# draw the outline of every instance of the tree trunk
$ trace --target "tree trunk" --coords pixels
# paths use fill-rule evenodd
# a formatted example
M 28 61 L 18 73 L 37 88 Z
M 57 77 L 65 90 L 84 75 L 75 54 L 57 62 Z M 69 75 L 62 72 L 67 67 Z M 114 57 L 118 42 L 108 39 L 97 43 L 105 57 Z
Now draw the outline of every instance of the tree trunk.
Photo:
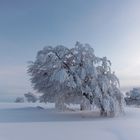
M 62 97 L 57 97 L 56 101 L 55 102 L 55 107 L 57 110 L 64 111 L 66 110 L 66 108 L 63 97 L 61 96 Z
M 91 110 L 91 106 L 89 100 L 87 98 L 83 97 L 83 98 L 80 105 L 80 109 L 81 111 L 84 110 Z
M 107 113 L 104 109 L 102 105 L 101 104 L 100 116 L 107 117 Z

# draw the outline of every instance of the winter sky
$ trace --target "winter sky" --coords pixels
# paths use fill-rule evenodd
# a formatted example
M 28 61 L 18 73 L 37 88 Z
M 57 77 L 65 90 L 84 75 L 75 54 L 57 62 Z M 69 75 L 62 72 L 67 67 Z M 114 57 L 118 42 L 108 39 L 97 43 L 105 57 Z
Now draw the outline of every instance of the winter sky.
M 95 54 L 99 56 L 107 56 L 112 62 L 112 66 L 120 80 L 122 86 L 140 86 L 140 0 L 0 0 L 0 96 L 6 95 L 23 94 L 31 89 L 29 77 L 26 73 L 27 65 L 28 60 L 34 60 L 36 55 L 37 51 L 41 49 L 46 45 L 53 45 L 62 44 L 70 47 L 74 45 L 77 40 L 83 43 L 88 43 L 92 45 L 95 51 Z

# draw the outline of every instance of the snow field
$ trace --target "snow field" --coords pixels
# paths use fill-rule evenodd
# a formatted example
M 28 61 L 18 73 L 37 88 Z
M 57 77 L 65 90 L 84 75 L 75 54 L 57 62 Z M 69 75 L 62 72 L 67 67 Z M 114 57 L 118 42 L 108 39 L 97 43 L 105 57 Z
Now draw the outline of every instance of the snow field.
M 57 112 L 53 109 L 53 105 L 49 106 L 42 104 L 17 104 L 12 103 L 8 104 L 0 104 L 0 140 L 37 140 L 41 139 L 52 140 L 134 140 L 132 139 L 139 140 L 140 138 L 140 108 L 125 108 L 125 115 L 120 116 L 115 118 L 104 118 L 98 117 L 98 112 L 62 112 Z M 41 109 L 35 106 L 42 106 L 48 109 Z

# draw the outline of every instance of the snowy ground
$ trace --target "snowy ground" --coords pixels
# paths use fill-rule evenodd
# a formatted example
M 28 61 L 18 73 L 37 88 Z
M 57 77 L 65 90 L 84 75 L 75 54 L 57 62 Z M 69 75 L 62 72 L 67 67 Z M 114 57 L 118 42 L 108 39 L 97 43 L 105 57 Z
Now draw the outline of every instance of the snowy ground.
M 125 108 L 125 115 L 120 117 L 112 118 L 99 118 L 98 113 L 94 112 L 91 113 L 87 112 L 64 112 L 66 113 L 57 112 L 49 106 L 50 107 L 40 104 L 47 109 L 42 109 L 36 104 L 30 104 L 0 103 L 0 140 L 45 140 L 43 139 L 50 140 L 106 140 L 140 140 L 140 108 Z

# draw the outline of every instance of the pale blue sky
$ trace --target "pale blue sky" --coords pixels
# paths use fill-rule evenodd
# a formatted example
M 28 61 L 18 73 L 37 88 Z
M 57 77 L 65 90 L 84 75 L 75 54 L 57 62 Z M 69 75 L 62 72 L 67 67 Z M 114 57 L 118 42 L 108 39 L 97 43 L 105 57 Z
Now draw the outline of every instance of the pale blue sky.
M 122 86 L 140 86 L 140 0 L 0 0 L 0 94 L 2 95 L 9 94 L 13 95 L 18 94 L 22 94 L 31 90 L 30 82 L 28 81 L 29 77 L 26 73 L 27 65 L 27 61 L 34 59 L 38 50 L 43 48 L 43 46 L 48 45 L 53 45 L 62 44 L 70 47 L 74 45 L 77 40 L 83 43 L 88 43 L 92 45 L 95 51 L 95 54 L 99 56 L 107 56 L 111 60 L 113 64 L 113 68 L 116 72 L 116 74 L 119 78 Z

